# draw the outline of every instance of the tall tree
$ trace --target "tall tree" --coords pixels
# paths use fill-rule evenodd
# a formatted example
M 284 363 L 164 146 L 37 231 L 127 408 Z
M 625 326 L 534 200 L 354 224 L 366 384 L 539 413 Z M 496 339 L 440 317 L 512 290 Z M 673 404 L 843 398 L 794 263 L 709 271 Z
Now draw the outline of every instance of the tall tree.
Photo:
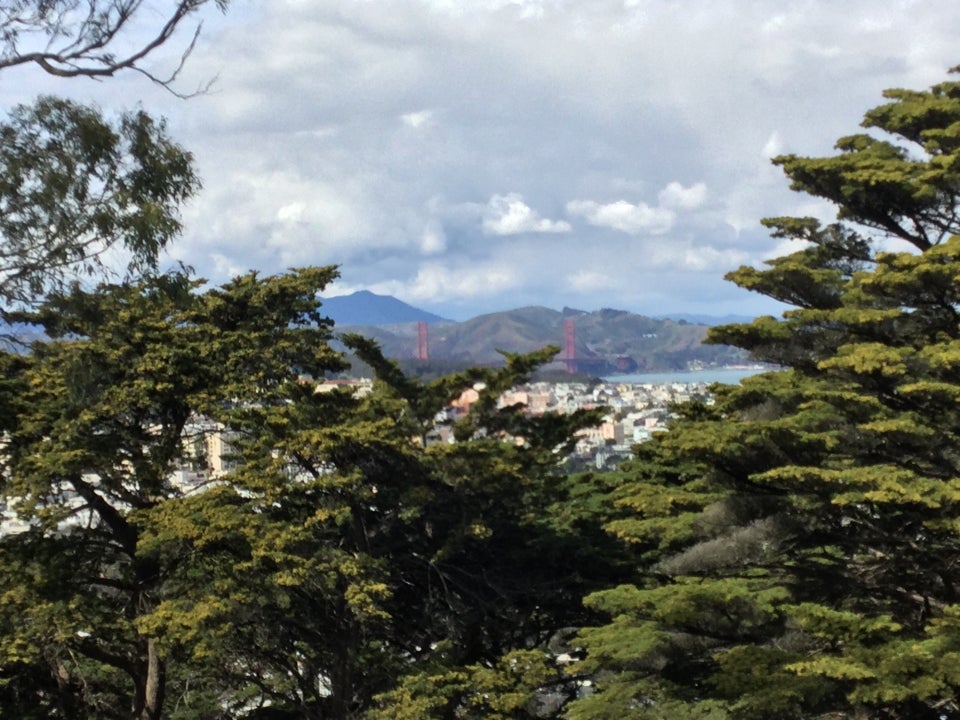
M 711 340 L 736 345 L 785 368 L 718 391 L 715 406 L 691 406 L 670 433 L 643 449 L 613 499 L 623 512 L 608 528 L 634 545 L 649 569 L 633 583 L 589 596 L 587 604 L 610 614 L 611 622 L 582 634 L 591 656 L 585 668 L 597 672 L 599 692 L 576 703 L 572 717 L 769 718 L 960 718 L 960 676 L 956 675 L 960 521 L 957 438 L 960 245 L 958 238 L 960 83 L 949 81 L 922 92 L 891 90 L 887 102 L 865 114 L 866 132 L 840 139 L 837 155 L 825 158 L 777 157 L 794 189 L 831 201 L 838 207 L 838 222 L 826 226 L 810 218 L 777 218 L 766 221 L 776 236 L 803 241 L 803 248 L 760 269 L 742 268 L 729 276 L 737 284 L 794 305 L 779 321 L 767 318 L 714 330 Z
M 158 253 L 180 232 L 179 209 L 199 186 L 190 154 L 169 139 L 164 125 L 141 112 L 123 114 L 115 123 L 105 119 L 99 111 L 61 99 L 43 97 L 31 106 L 18 106 L 0 129 L 0 312 L 28 304 L 51 292 L 63 291 L 70 282 L 105 271 L 103 255 L 114 248 L 132 271 L 156 270 Z M 122 263 L 113 270 L 123 271 Z
M 186 578 L 209 572 L 215 581 L 198 585 L 153 616 L 160 633 L 213 658 L 218 685 L 231 689 L 231 710 L 288 718 L 356 718 L 375 706 L 399 713 L 400 695 L 387 693 L 406 675 L 448 673 L 477 663 L 494 662 L 509 651 L 535 647 L 583 615 L 576 598 L 586 587 L 572 538 L 550 529 L 545 516 L 564 491 L 556 467 L 575 429 L 595 420 L 595 413 L 528 417 L 521 407 L 497 407 L 496 399 L 556 351 L 509 357 L 505 368 L 472 370 L 423 385 L 404 376 L 367 341 L 353 336 L 347 342 L 379 372 L 373 392 L 358 396 L 353 389 L 317 392 L 312 385 L 290 385 L 287 404 L 236 408 L 231 415 L 240 467 L 227 478 L 231 491 L 183 498 L 156 517 L 150 541 L 158 554 L 169 548 L 198 562 L 181 568 Z M 480 395 L 469 411 L 447 428 L 438 418 L 447 406 L 476 386 Z M 187 615 L 188 607 L 211 608 L 207 614 Z M 228 624 L 234 630 L 224 635 L 215 630 Z
M 217 419 L 234 402 L 255 402 L 262 407 L 284 400 L 281 389 L 305 372 L 317 376 L 342 366 L 339 356 L 328 348 L 329 324 L 317 311 L 316 294 L 335 274 L 325 267 L 266 279 L 244 276 L 218 290 L 198 295 L 195 283 L 182 276 L 162 276 L 149 282 L 53 296 L 38 310 L 18 317 L 43 326 L 51 340 L 34 344 L 30 356 L 4 356 L 10 375 L 2 386 L 4 404 L 13 410 L 5 419 L 3 488 L 7 510 L 22 526 L 9 528 L 0 540 L 3 569 L 0 594 L 0 687 L 5 709 L 21 717 L 134 718 L 188 717 L 198 695 L 190 693 L 191 674 L 175 662 L 179 649 L 151 631 L 150 616 L 177 597 L 181 556 L 144 552 L 143 535 L 167 505 L 191 490 L 170 474 L 192 456 L 188 432 L 199 415 Z M 212 717 L 218 696 L 213 695 L 198 716 Z M 219 492 L 212 488 L 203 498 L 208 502 Z
M 471 370 L 423 385 L 404 376 L 363 338 L 348 338 L 350 345 L 380 373 L 373 392 L 316 384 L 325 372 L 342 368 L 342 358 L 329 347 L 330 329 L 315 294 L 335 273 L 330 269 L 309 269 L 263 280 L 252 274 L 202 294 L 186 276 L 164 276 L 145 282 L 53 296 L 37 310 L 15 316 L 42 325 L 52 340 L 35 345 L 30 356 L 3 356 L 10 372 L 0 394 L 7 407 L 4 488 L 9 510 L 24 526 L 0 540 L 0 699 L 26 717 L 185 718 L 227 717 L 354 718 L 373 708 L 403 707 L 401 677 L 469 672 L 492 687 L 508 689 L 510 677 L 481 672 L 488 663 L 509 670 L 509 658 L 530 660 L 558 630 L 584 622 L 578 596 L 595 587 L 606 566 L 578 550 L 576 533 L 559 531 L 550 510 L 566 496 L 557 467 L 576 429 L 596 420 L 596 412 L 529 417 L 521 406 L 499 407 L 497 399 L 556 350 L 509 358 L 505 368 Z M 220 456 L 236 465 L 198 488 L 175 482 L 177 467 L 206 462 L 195 441 L 212 432 L 227 443 Z M 443 411 L 466 391 L 478 394 L 469 412 L 447 421 Z M 464 688 L 447 705 L 450 718 L 467 702 Z M 535 674 L 522 681 L 539 688 Z

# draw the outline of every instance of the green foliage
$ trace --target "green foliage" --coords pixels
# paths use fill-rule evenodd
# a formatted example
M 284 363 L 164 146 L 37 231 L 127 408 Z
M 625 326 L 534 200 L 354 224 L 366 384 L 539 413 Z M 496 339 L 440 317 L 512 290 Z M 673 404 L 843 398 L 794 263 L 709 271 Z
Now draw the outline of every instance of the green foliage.
M 601 529 L 594 490 L 557 472 L 575 431 L 598 420 L 598 412 L 529 417 L 522 407 L 498 407 L 498 396 L 552 358 L 557 348 L 506 357 L 505 368 L 456 372 L 425 384 L 404 375 L 371 344 L 354 337 L 349 346 L 378 373 L 377 387 L 369 394 L 317 385 L 326 374 L 345 370 L 344 357 L 330 349 L 331 325 L 319 312 L 318 293 L 337 273 L 331 268 L 304 268 L 271 279 L 249 274 L 206 292 L 186 274 L 156 275 L 158 255 L 180 231 L 179 206 L 199 188 L 189 154 L 170 141 L 163 124 L 138 111 L 109 122 L 99 111 L 51 97 L 15 109 L 0 131 L 0 319 L 41 325 L 47 338 L 22 355 L 0 353 L 0 454 L 5 517 L 20 524 L 0 537 L 0 716 L 23 718 L 170 720 L 388 717 L 513 718 L 556 716 L 580 688 L 579 679 L 556 666 L 557 644 L 594 615 L 578 603 L 581 596 L 621 576 L 624 564 Z M 175 2 L 157 34 L 126 57 L 110 50 L 141 5 L 90 0 L 84 22 L 73 23 L 76 2 L 15 3 L 5 9 L 2 67 L 31 62 L 58 76 L 105 76 L 132 68 L 169 87 L 138 64 L 207 0 Z M 46 50 L 21 56 L 14 46 L 24 36 L 45 36 Z M 454 418 L 448 407 L 473 389 L 479 393 L 468 412 Z M 84 292 L 81 279 L 114 279 L 126 272 L 126 280 Z M 207 467 L 215 455 L 227 468 L 214 474 Z
M 470 370 L 423 384 L 407 377 L 362 338 L 347 339 L 380 376 L 370 392 L 323 384 L 323 376 L 343 370 L 343 359 L 328 346 L 332 331 L 320 311 L 316 293 L 336 275 L 331 268 L 306 268 L 268 279 L 250 273 L 214 290 L 179 275 L 56 295 L 19 319 L 43 325 L 49 338 L 23 356 L 3 356 L 11 373 L 0 387 L 0 400 L 13 411 L 7 421 L 4 491 L 13 512 L 29 529 L 0 539 L 0 694 L 12 708 L 39 708 L 53 717 L 147 717 L 359 717 L 363 712 L 391 713 L 438 703 L 459 717 L 523 717 L 529 707 L 546 701 L 554 712 L 576 693 L 576 683 L 557 669 L 545 649 L 556 635 L 595 616 L 578 599 L 621 572 L 613 558 L 580 546 L 582 529 L 601 539 L 599 521 L 586 512 L 569 513 L 565 501 L 578 487 L 557 469 L 577 429 L 598 420 L 598 412 L 529 416 L 521 406 L 500 407 L 501 394 L 526 379 L 557 350 L 506 356 L 505 368 Z M 206 443 L 218 438 L 226 444 L 219 458 L 233 465 L 195 487 L 174 482 L 173 469 L 207 466 Z M 468 390 L 475 401 L 455 416 L 450 409 Z
M 192 167 L 192 156 L 169 139 L 164 125 L 142 111 L 124 114 L 115 122 L 107 121 L 98 110 L 54 97 L 41 97 L 33 106 L 17 106 L 0 130 L 0 310 L 32 302 L 47 292 L 62 290 L 74 278 L 122 268 L 105 268 L 101 256 L 111 247 L 123 248 L 129 259 L 130 271 L 155 270 L 158 254 L 180 231 L 179 206 L 200 187 Z
M 777 159 L 796 189 L 836 203 L 839 223 L 824 226 L 811 218 L 777 218 L 766 221 L 775 236 L 803 241 L 803 248 L 760 269 L 743 267 L 729 276 L 738 285 L 794 305 L 782 317 L 713 329 L 711 341 L 739 346 L 785 370 L 752 377 L 736 387 L 716 388 L 716 405 L 686 412 L 670 431 L 642 448 L 608 496 L 620 514 L 608 520 L 608 531 L 632 541 L 644 555 L 645 567 L 632 584 L 592 594 L 587 602 L 611 616 L 610 624 L 582 631 L 581 638 L 589 653 L 585 668 L 597 677 L 599 692 L 573 705 L 572 717 L 649 717 L 804 718 L 825 717 L 958 718 L 957 677 L 945 667 L 955 658 L 960 516 L 958 433 L 960 262 L 955 129 L 960 121 L 960 84 L 947 81 L 927 92 L 890 91 L 890 102 L 866 114 L 865 127 L 885 132 L 882 140 L 863 133 L 839 140 L 835 157 Z M 884 235 L 908 242 L 912 251 L 881 250 Z
M 232 665 L 218 668 L 222 687 L 258 686 L 261 701 L 310 717 L 349 717 L 364 711 L 378 694 L 381 713 L 476 703 L 459 694 L 456 701 L 422 696 L 421 666 L 444 687 L 466 673 L 472 683 L 483 676 L 477 663 L 497 663 L 514 650 L 544 644 L 555 631 L 584 617 L 577 598 L 602 571 L 573 552 L 576 538 L 553 529 L 547 511 L 562 500 L 564 488 L 554 469 L 573 431 L 594 419 L 594 413 L 529 418 L 518 407 L 498 408 L 494 400 L 505 390 L 522 381 L 552 352 L 509 357 L 506 368 L 472 370 L 423 385 L 404 376 L 362 338 L 347 340 L 382 377 L 367 396 L 292 387 L 286 403 L 231 412 L 243 464 L 228 480 L 244 503 L 230 512 L 219 539 L 228 571 L 217 582 L 182 600 L 189 606 L 224 602 L 215 618 L 195 616 L 196 625 L 177 627 L 184 617 L 175 607 L 161 634 L 188 642 L 206 626 L 230 622 L 234 628 L 214 657 L 233 657 Z M 155 545 L 180 544 L 180 555 L 195 557 L 207 531 L 175 520 L 195 514 L 206 494 L 178 501 L 157 523 Z M 477 401 L 448 427 L 456 443 L 437 442 L 437 413 L 472 387 L 480 388 Z M 399 677 L 410 673 L 412 678 L 391 692 Z
M 457 670 L 435 673 L 425 672 L 409 676 L 395 689 L 378 697 L 379 708 L 364 715 L 369 720 L 441 720 L 448 718 L 467 720 L 520 720 L 533 717 L 543 717 L 542 713 L 555 711 L 560 699 L 570 693 L 568 686 L 576 683 L 554 664 L 542 651 L 533 650 L 509 652 L 491 666 L 471 665 Z
M 0 587 L 0 676 L 20 707 L 44 708 L 50 717 L 128 717 L 131 706 L 135 716 L 158 717 L 166 696 L 187 693 L 173 704 L 189 707 L 189 677 L 172 661 L 189 650 L 186 644 L 159 637 L 156 630 L 179 600 L 179 583 L 199 581 L 179 574 L 184 560 L 169 549 L 155 553 L 146 539 L 155 517 L 162 517 L 186 489 L 170 484 L 170 474 L 184 456 L 184 433 L 199 411 L 227 416 L 240 396 L 265 406 L 286 401 L 283 388 L 296 382 L 301 371 L 317 374 L 340 367 L 337 357 L 325 347 L 330 330 L 324 324 L 303 326 L 303 308 L 314 308 L 316 293 L 335 273 L 321 268 L 261 281 L 249 276 L 202 296 L 195 292 L 197 283 L 180 276 L 161 277 L 144 284 L 104 287 L 90 294 L 79 290 L 51 297 L 38 311 L 20 317 L 43 325 L 52 340 L 35 344 L 29 356 L 8 356 L 3 362 L 17 373 L 5 382 L 13 412 L 5 442 L 4 494 L 10 507 L 29 530 L 2 538 L 3 583 Z M 196 625 L 190 617 L 212 616 L 220 609 L 201 604 L 182 609 L 179 625 Z M 257 330 L 238 331 L 235 318 L 262 318 Z M 47 688 L 29 678 L 46 674 L 55 683 Z M 196 495 L 211 503 L 223 489 Z

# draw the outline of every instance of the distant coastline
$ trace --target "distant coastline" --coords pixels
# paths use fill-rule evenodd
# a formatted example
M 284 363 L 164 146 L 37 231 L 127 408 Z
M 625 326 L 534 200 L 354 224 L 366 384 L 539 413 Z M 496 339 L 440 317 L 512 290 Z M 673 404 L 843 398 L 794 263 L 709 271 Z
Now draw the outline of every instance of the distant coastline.
M 741 367 L 732 367 L 710 368 L 700 370 L 623 374 L 607 375 L 602 378 L 605 382 L 618 383 L 641 384 L 671 384 L 676 383 L 685 384 L 704 383 L 708 384 L 714 383 L 737 384 L 745 378 L 760 373 L 770 371 L 772 368 L 755 366 Z

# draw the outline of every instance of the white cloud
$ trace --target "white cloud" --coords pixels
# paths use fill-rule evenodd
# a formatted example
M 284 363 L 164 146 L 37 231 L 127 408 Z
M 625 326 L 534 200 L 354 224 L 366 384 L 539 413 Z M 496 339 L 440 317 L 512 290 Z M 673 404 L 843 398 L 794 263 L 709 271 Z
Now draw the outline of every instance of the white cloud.
M 277 210 L 276 216 L 277 220 L 282 223 L 295 223 L 301 221 L 304 215 L 305 207 L 302 202 L 297 202 L 283 206 Z
M 220 253 L 211 253 L 210 257 L 212 265 L 217 275 L 223 278 L 227 279 L 239 276 L 246 272 L 249 269 L 235 264 L 228 257 Z
M 608 273 L 592 271 L 579 271 L 566 276 L 567 283 L 570 287 L 579 292 L 588 292 L 598 290 L 611 289 L 619 285 Z
M 787 151 L 812 156 L 831 153 L 835 138 L 857 131 L 863 112 L 882 102 L 881 90 L 890 87 L 922 88 L 948 78 L 960 32 L 960 4 L 947 0 L 830 3 L 801 0 L 689 3 L 642 0 L 406 0 L 388 4 L 350 0 L 232 3 L 228 13 L 204 15 L 205 33 L 185 69 L 183 90 L 219 74 L 215 92 L 183 103 L 131 75 L 91 84 L 65 83 L 23 68 L 6 70 L 0 94 L 9 106 L 38 92 L 63 93 L 113 109 L 141 100 L 148 111 L 168 117 L 171 135 L 195 155 L 205 189 L 184 211 L 185 234 L 170 251 L 208 277 L 255 268 L 269 273 L 291 265 L 339 263 L 354 288 L 394 288 L 403 299 L 476 306 L 521 302 L 562 308 L 571 293 L 579 306 L 645 310 L 643 303 L 659 297 L 663 311 L 706 305 L 702 310 L 724 312 L 733 304 L 748 306 L 759 298 L 721 280 L 742 258 L 769 258 L 781 250 L 757 223 L 764 215 L 807 214 L 811 200 L 790 192 L 787 180 L 768 158 Z M 264 37 L 283 37 L 283 48 L 263 42 Z
M 720 268 L 733 268 L 749 261 L 749 254 L 739 250 L 721 250 L 707 246 L 691 247 L 684 250 L 680 259 L 680 266 L 684 269 L 696 272 L 714 271 Z
M 453 293 L 460 297 L 484 297 L 499 294 L 514 288 L 523 282 L 522 272 L 519 268 L 506 263 L 495 262 L 471 264 L 444 262 L 429 262 L 421 265 L 415 277 L 407 281 L 395 280 L 373 284 L 372 289 L 376 292 L 392 294 L 402 298 L 409 302 L 430 302 L 447 299 Z
M 687 187 L 676 181 L 670 181 L 658 194 L 658 206 L 652 206 L 644 202 L 632 203 L 626 200 L 619 200 L 608 203 L 602 203 L 590 200 L 574 200 L 566 203 L 566 210 L 569 215 L 582 217 L 593 226 L 613 229 L 632 235 L 662 235 L 672 230 L 677 222 L 677 211 L 693 211 L 703 206 L 707 198 L 707 188 L 705 183 L 699 182 Z M 617 186 L 623 186 L 628 183 L 618 179 Z
M 441 224 L 435 220 L 428 223 L 420 237 L 420 251 L 425 255 L 435 255 L 443 252 L 447 247 L 447 239 L 443 228 Z
M 645 233 L 658 235 L 668 232 L 675 222 L 675 215 L 672 210 L 650 206 L 644 203 L 632 204 L 624 200 L 605 204 L 584 200 L 576 200 L 567 203 L 566 209 L 569 214 L 583 217 L 592 225 L 610 228 L 634 235 Z
M 494 195 L 485 207 L 482 225 L 484 232 L 488 234 L 505 236 L 527 233 L 566 233 L 571 231 L 571 225 L 565 221 L 555 221 L 543 218 L 526 204 L 520 194 L 513 193 L 505 195 Z
M 433 111 L 429 110 L 422 110 L 420 111 L 405 113 L 400 116 L 401 121 L 406 125 L 414 129 L 419 128 L 428 124 L 433 120 Z
M 702 206 L 707 199 L 707 189 L 704 183 L 697 183 L 689 187 L 685 187 L 678 182 L 671 182 L 659 193 L 658 198 L 661 207 L 678 210 L 692 210 Z

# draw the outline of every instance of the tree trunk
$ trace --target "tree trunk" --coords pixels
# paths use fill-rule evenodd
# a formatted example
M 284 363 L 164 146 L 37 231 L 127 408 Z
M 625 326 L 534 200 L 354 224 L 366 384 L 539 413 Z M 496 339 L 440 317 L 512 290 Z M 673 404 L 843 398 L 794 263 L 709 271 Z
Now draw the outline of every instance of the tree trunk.
M 133 715 L 134 720 L 160 720 L 163 708 L 165 684 L 165 668 L 164 661 L 160 658 L 155 639 L 151 638 L 146 641 L 146 663 L 141 667 L 143 671 L 141 677 L 137 679 L 134 702 Z
M 142 720 L 159 720 L 161 716 L 165 685 L 165 669 L 164 664 L 158 653 L 156 639 L 150 638 L 147 642 L 148 661 L 146 678 L 145 697 L 145 705 L 143 713 L 141 714 Z
M 331 669 L 331 691 L 327 705 L 330 720 L 349 720 L 352 716 L 354 689 L 354 674 L 359 634 L 355 625 L 348 617 L 345 621 L 347 626 L 340 632 L 336 633 L 338 649 L 337 657 Z M 345 605 L 341 599 L 341 607 L 343 614 L 348 614 Z

